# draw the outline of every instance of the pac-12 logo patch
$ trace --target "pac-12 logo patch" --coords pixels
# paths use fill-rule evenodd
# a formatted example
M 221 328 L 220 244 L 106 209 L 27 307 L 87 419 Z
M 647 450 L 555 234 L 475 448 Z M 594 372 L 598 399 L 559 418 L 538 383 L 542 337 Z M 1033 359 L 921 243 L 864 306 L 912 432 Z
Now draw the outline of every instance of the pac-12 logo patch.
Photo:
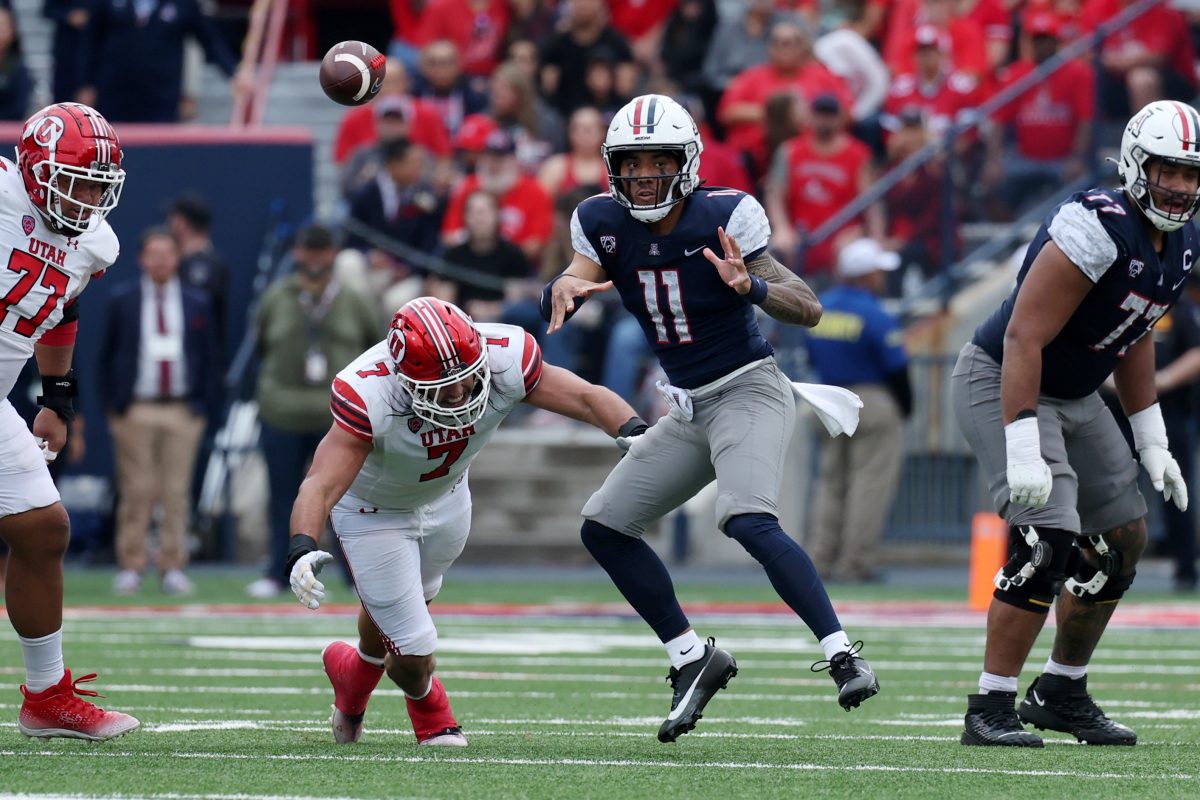
M 607 235 L 602 235 L 600 238 L 600 242 L 602 247 L 607 253 L 611 254 L 615 253 L 616 245 L 617 244 L 615 236 Z
M 30 235 L 34 230 L 36 223 L 34 218 L 30 215 L 27 214 L 22 217 L 22 229 L 26 235 Z
M 1141 274 L 1144 269 L 1144 262 L 1136 259 L 1131 259 L 1129 265 L 1128 273 L 1131 278 L 1136 278 Z
M 415 434 L 421 429 L 423 422 L 420 418 L 414 416 L 408 420 L 407 424 L 410 431 Z

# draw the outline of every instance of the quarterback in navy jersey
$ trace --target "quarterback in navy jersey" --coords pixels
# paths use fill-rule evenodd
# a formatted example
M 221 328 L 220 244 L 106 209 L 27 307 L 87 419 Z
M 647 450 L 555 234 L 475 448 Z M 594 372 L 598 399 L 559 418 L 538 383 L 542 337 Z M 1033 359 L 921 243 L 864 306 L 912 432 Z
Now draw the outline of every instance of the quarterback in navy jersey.
M 622 432 L 629 451 L 583 508 L 582 541 L 629 602 L 658 635 L 672 664 L 668 677 L 674 690 L 670 714 L 659 729 L 659 740 L 669 742 L 693 729 L 708 700 L 738 672 L 734 658 L 711 639 L 703 643 L 680 608 L 666 567 L 641 537 L 646 527 L 717 479 L 717 526 L 763 564 L 773 586 L 819 639 L 842 706 L 848 711 L 879 691 L 875 675 L 843 630 L 809 557 L 779 526 L 777 504 L 783 461 L 796 419 L 793 391 L 756 324 L 755 304 L 777 320 L 811 327 L 819 321 L 822 308 L 809 287 L 767 253 L 771 227 L 758 200 L 738 190 L 700 187 L 698 172 L 703 145 L 692 117 L 676 101 L 658 94 L 634 98 L 614 116 L 601 151 L 609 172 L 609 192 L 580 203 L 571 220 L 574 260 L 543 290 L 542 313 L 553 335 L 590 294 L 616 288 L 623 304 L 639 322 L 670 381 L 659 386 L 672 410 L 651 428 L 639 419 Z
M 1120 189 L 1096 189 L 1072 195 L 1048 215 L 1026 255 L 1014 289 L 962 350 L 951 381 L 957 420 L 979 461 L 997 512 L 1006 518 L 1010 533 L 1009 560 L 996 576 L 978 694 L 969 695 L 962 744 L 1042 747 L 1042 739 L 1021 725 L 1064 732 L 1090 744 L 1134 745 L 1136 733 L 1111 719 L 1093 702 L 1087 690 L 1088 663 L 1115 607 L 1134 580 L 1137 563 L 1146 545 L 1145 502 L 1137 487 L 1137 466 L 1116 421 L 1096 392 L 1111 374 L 1141 462 L 1156 490 L 1182 510 L 1188 503 L 1186 485 L 1171 453 L 1156 396 L 1153 336 L 1146 335 L 1180 296 L 1200 247 L 1192 220 L 1200 203 L 1200 114 L 1184 103 L 1157 100 L 1139 111 L 1126 126 L 1120 148 Z M 1051 656 L 1017 708 L 1018 676 L 1053 603 L 1058 627 Z

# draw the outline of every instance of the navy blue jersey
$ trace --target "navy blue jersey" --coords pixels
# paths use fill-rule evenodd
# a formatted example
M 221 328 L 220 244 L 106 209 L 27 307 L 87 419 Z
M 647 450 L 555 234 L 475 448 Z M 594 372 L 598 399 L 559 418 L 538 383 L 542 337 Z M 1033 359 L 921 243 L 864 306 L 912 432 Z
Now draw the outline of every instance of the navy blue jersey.
M 1041 393 L 1059 399 L 1076 399 L 1094 392 L 1117 366 L 1128 347 L 1140 339 L 1178 299 L 1198 248 L 1198 234 L 1191 223 L 1176 231 L 1164 234 L 1163 253 L 1156 252 L 1146 231 L 1143 214 L 1120 189 L 1106 190 L 1095 189 L 1074 194 L 1048 214 L 1027 252 L 1013 291 L 993 314 L 976 330 L 973 341 L 998 362 L 1002 361 L 1004 335 L 1019 291 L 1034 259 L 1046 242 L 1052 239 L 1095 285 L 1054 339 L 1042 351 Z
M 717 268 L 702 255 L 706 246 L 723 256 L 716 228 L 722 227 L 736 239 L 746 262 L 760 254 L 767 246 L 771 229 L 759 201 L 741 191 L 701 187 L 684 200 L 684 209 L 672 233 L 658 237 L 607 194 L 590 197 L 576 208 L 571 223 L 573 249 L 599 263 L 619 293 L 624 306 L 635 316 L 672 384 L 689 390 L 705 385 L 746 364 L 773 354 L 772 348 L 759 332 L 752 303 L 724 283 Z

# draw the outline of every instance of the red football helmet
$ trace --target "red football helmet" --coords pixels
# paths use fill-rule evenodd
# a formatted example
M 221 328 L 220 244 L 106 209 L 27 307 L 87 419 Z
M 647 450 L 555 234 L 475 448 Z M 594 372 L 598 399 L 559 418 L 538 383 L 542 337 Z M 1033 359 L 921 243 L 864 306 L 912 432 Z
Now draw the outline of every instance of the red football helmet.
M 478 421 L 486 410 L 490 389 L 490 370 L 486 344 L 470 318 L 456 306 L 433 297 L 421 297 L 408 302 L 393 317 L 387 340 L 395 374 L 411 396 L 413 412 L 420 418 L 442 428 L 460 429 Z M 472 376 L 477 380 L 464 400 L 454 405 L 442 404 L 440 391 Z
M 105 217 L 118 203 L 125 176 L 121 168 L 122 152 L 116 133 L 103 116 L 89 106 L 76 103 L 58 103 L 46 107 L 28 118 L 16 149 L 17 163 L 30 199 L 56 231 L 70 235 L 86 231 Z

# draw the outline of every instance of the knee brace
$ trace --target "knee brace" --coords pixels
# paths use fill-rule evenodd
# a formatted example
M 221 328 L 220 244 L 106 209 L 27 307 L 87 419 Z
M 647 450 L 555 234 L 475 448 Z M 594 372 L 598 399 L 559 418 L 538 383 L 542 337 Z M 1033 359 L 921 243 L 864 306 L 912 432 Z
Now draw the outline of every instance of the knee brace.
M 1065 584 L 1067 591 L 1084 601 L 1095 603 L 1116 603 L 1132 584 L 1137 570 L 1125 575 L 1120 574 L 1124 564 L 1124 558 L 1122 552 L 1109 546 L 1101 533 L 1082 537 L 1095 551 L 1099 559 L 1099 566 L 1095 567 L 1080 558 L 1078 570 Z
M 1057 529 L 1023 526 L 1010 528 L 1010 559 L 995 576 L 995 598 L 1016 607 L 1042 614 L 1047 613 L 1074 560 L 1075 534 Z

